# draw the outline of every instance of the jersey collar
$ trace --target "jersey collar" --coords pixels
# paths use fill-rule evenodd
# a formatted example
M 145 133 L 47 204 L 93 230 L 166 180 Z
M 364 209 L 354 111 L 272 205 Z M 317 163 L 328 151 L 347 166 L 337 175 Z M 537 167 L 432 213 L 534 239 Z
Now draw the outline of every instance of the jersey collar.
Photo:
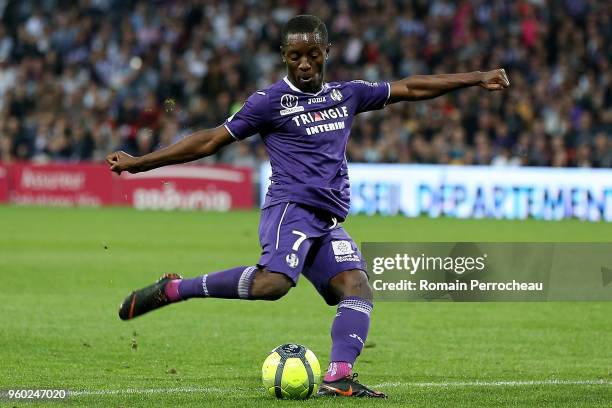
M 316 93 L 312 93 L 304 92 L 302 91 L 293 84 L 291 82 L 286 75 L 283 79 L 285 83 L 289 86 L 291 90 L 301 93 L 306 95 L 317 96 L 323 92 L 328 88 L 327 83 L 322 84 L 321 90 Z

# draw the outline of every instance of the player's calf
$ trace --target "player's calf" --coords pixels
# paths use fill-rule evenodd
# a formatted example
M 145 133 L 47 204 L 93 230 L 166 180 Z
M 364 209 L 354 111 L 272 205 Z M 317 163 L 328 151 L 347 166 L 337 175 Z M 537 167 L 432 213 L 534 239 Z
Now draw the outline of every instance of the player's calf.
M 336 298 L 338 302 L 345 298 L 353 296 L 361 298 L 371 302 L 372 300 L 372 290 L 364 271 L 357 269 L 352 269 L 341 272 L 329 280 L 329 290 L 331 296 Z
M 196 278 L 182 280 L 176 286 L 176 292 L 168 291 L 169 298 L 173 301 L 184 300 L 195 297 L 207 297 L 231 299 L 266 300 L 277 300 L 286 294 L 293 285 L 293 281 L 283 274 L 273 272 L 254 266 L 240 266 L 234 268 L 201 276 Z

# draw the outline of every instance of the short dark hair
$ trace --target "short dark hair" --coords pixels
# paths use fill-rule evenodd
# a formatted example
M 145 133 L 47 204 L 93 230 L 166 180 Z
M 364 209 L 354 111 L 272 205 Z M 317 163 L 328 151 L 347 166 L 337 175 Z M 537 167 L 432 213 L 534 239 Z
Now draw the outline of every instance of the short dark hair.
M 282 41 L 282 45 L 287 44 L 288 36 L 291 34 L 314 33 L 319 35 L 325 46 L 328 42 L 328 32 L 325 24 L 319 17 L 312 15 L 299 15 L 290 19 L 283 27 L 281 33 Z

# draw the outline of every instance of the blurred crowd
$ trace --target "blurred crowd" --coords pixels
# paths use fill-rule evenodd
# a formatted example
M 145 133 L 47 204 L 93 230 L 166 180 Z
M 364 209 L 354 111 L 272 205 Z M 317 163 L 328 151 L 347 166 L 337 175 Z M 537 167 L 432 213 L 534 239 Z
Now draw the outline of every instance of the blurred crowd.
M 0 161 L 24 160 L 45 161 L 100 161 L 112 150 L 121 149 L 138 156 L 174 142 L 196 129 L 217 126 L 240 107 L 249 94 L 285 76 L 279 53 L 280 27 L 292 16 L 302 13 L 317 14 L 327 23 L 332 45 L 326 80 L 351 80 L 388 81 L 416 74 L 452 73 L 505 67 L 512 85 L 507 91 L 491 93 L 479 88 L 465 89 L 428 102 L 395 104 L 383 110 L 360 115 L 354 125 L 347 152 L 349 161 L 376 162 L 595 167 L 612 167 L 612 20 L 612 2 L 604 0 L 455 1 L 439 0 L 352 0 L 140 1 L 118 0 L 0 0 Z M 219 156 L 204 160 L 256 167 L 267 156 L 259 138 L 229 145 Z

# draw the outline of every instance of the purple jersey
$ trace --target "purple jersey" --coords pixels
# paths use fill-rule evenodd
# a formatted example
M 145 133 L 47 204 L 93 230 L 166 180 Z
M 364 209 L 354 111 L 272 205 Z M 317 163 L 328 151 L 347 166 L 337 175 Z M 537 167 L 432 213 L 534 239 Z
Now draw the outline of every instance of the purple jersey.
M 294 202 L 328 211 L 344 220 L 348 214 L 350 203 L 350 188 L 345 151 L 354 116 L 359 113 L 383 108 L 390 95 L 390 83 L 371 83 L 364 81 L 334 82 L 325 84 L 317 94 L 301 92 L 286 77 L 267 88 L 256 92 L 249 97 L 242 108 L 225 122 L 225 126 L 234 138 L 241 140 L 258 133 L 262 138 L 270 158 L 272 171 L 271 184 L 267 193 L 263 208 L 284 202 Z

